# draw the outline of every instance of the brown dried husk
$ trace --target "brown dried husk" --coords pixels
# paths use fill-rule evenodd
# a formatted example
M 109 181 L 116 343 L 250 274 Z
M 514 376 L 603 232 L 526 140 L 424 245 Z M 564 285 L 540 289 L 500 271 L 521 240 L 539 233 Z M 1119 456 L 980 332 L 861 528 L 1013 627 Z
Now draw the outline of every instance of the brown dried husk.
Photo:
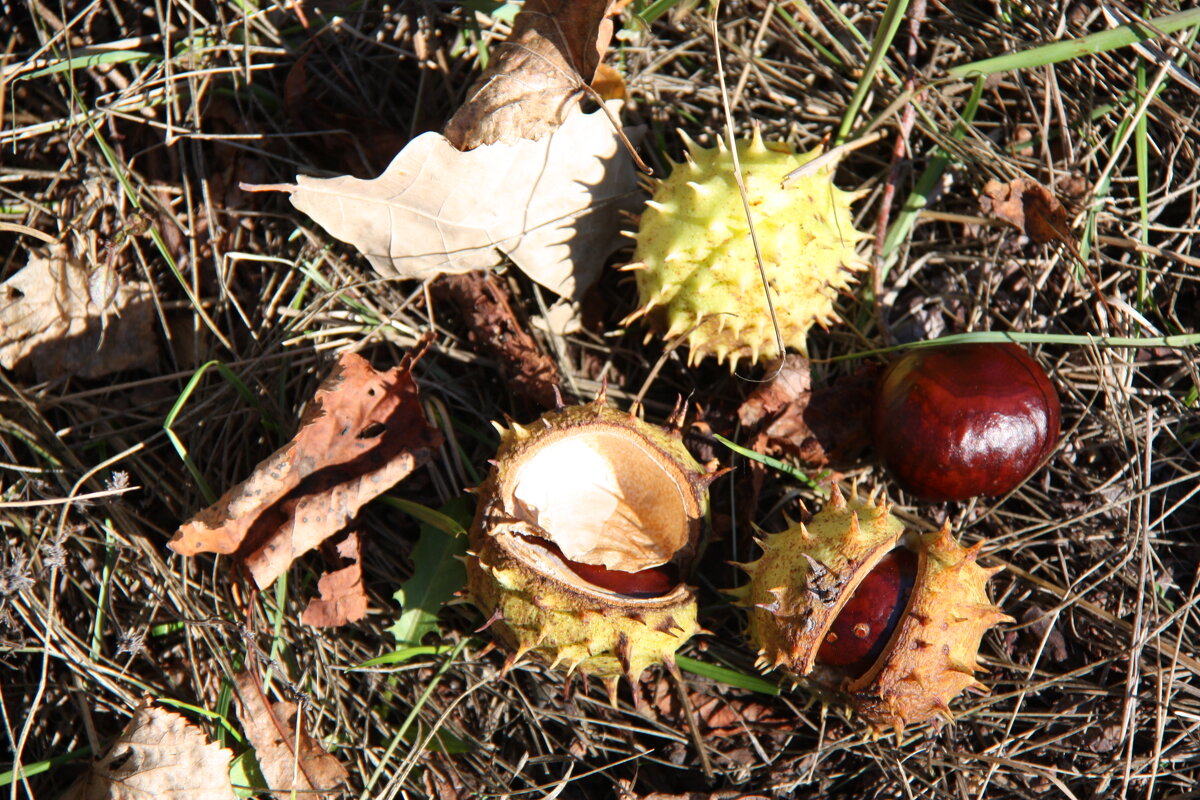
M 855 490 L 847 500 L 835 486 L 830 503 L 807 524 L 801 523 L 761 541 L 764 553 L 759 560 L 741 566 L 750 574 L 750 583 L 732 592 L 750 609 L 748 636 L 758 653 L 761 670 L 780 668 L 805 679 L 822 692 L 844 700 L 877 733 L 936 718 L 951 719 L 950 701 L 966 689 L 987 690 L 974 676 L 982 669 L 976 659 L 983 634 L 998 622 L 1011 621 L 987 596 L 986 583 L 1000 568 L 982 568 L 975 562 L 983 543 L 965 549 L 953 539 L 948 524 L 935 534 L 907 533 L 904 523 L 890 513 L 891 506 L 884 498 L 860 498 Z M 816 662 L 818 650 L 837 616 L 861 582 L 890 551 L 899 546 L 909 547 L 918 555 L 917 571 L 906 609 L 878 660 L 862 675 L 852 679 L 837 668 Z

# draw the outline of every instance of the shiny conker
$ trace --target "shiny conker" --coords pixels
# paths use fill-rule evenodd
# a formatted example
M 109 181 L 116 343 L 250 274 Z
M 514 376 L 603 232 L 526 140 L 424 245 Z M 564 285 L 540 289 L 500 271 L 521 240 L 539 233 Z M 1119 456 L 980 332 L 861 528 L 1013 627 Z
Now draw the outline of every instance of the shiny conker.
M 1060 425 L 1060 405 L 1055 389 L 1040 366 L 1020 347 L 1011 343 L 974 343 L 914 349 L 891 364 L 880 379 L 872 411 L 872 434 L 881 459 L 900 486 L 918 498 L 935 502 L 1005 494 L 1021 483 L 1056 446 Z
M 818 650 L 817 661 L 840 668 L 852 679 L 862 676 L 878 659 L 905 611 L 917 573 L 917 555 L 906 548 L 898 548 L 887 555 L 865 576 L 833 622 Z
M 631 572 L 609 569 L 600 565 L 594 565 L 563 559 L 572 571 L 591 584 L 624 595 L 644 598 L 664 595 L 679 583 L 672 570 L 665 566 L 650 568 L 636 572 Z

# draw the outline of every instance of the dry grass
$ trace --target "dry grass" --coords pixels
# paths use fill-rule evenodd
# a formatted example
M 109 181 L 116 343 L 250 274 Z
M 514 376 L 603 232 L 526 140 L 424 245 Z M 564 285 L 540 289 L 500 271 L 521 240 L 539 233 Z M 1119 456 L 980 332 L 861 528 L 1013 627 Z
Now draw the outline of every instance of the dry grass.
M 435 327 L 438 345 L 418 370 L 425 396 L 444 409 L 460 447 L 413 476 L 394 493 L 429 503 L 457 496 L 495 448 L 488 420 L 532 414 L 507 397 L 493 365 L 472 355 L 451 311 L 428 305 L 420 286 L 377 281 L 361 259 L 272 197 L 242 193 L 238 182 L 289 181 L 297 171 L 374 173 L 410 135 L 440 126 L 471 79 L 479 51 L 505 27 L 451 6 L 412 3 L 400 9 L 281 1 L 252 13 L 234 2 L 136 4 L 32 1 L 4 8 L 0 219 L 91 249 L 146 219 L 161 236 L 131 235 L 114 262 L 121 276 L 151 281 L 158 309 L 153 367 L 100 380 L 39 384 L 21 373 L 0 372 L 0 527 L 9 545 L 0 559 L 0 694 L 7 752 L 46 770 L 15 787 L 13 796 L 54 797 L 118 731 L 142 695 L 231 716 L 228 677 L 252 650 L 272 662 L 278 692 L 304 701 L 307 717 L 352 771 L 353 792 L 373 797 L 558 796 L 721 790 L 828 797 L 1187 797 L 1200 777 L 1200 659 L 1196 622 L 1200 553 L 1200 457 L 1196 349 L 1048 345 L 1037 348 L 1063 394 L 1065 438 L 1051 465 L 1014 495 L 993 502 L 905 507 L 929 526 L 948 516 L 967 541 L 987 540 L 985 561 L 1010 567 L 992 583 L 994 599 L 1019 621 L 984 639 L 991 696 L 960 699 L 956 724 L 865 742 L 859 725 L 795 692 L 773 697 L 689 677 L 697 706 L 709 699 L 742 719 L 703 737 L 714 778 L 705 780 L 680 712 L 663 699 L 656 717 L 608 707 L 603 695 L 528 663 L 499 678 L 500 654 L 486 651 L 473 610 L 453 605 L 442 614 L 442 637 L 459 655 L 377 670 L 348 669 L 390 649 L 391 593 L 411 572 L 416 523 L 383 507 L 368 512 L 370 617 L 334 634 L 300 626 L 297 612 L 314 588 L 318 558 L 304 559 L 277 589 L 251 598 L 225 559 L 179 559 L 163 547 L 174 528 L 207 502 L 162 425 L 180 403 L 172 428 L 212 492 L 232 485 L 287 437 L 334 351 L 351 348 L 390 365 L 424 328 Z M 920 110 L 894 181 L 890 220 L 940 146 L 953 155 L 926 214 L 881 273 L 881 302 L 846 297 L 843 326 L 812 338 L 819 382 L 853 370 L 854 363 L 819 359 L 968 329 L 1143 336 L 1196 331 L 1200 308 L 1198 257 L 1197 95 L 1172 72 L 1129 49 L 991 77 L 962 139 L 952 137 L 972 83 L 938 80 L 948 66 L 1108 27 L 1091 4 L 929 4 L 915 64 Z M 838 128 L 883 3 L 832 6 L 770 3 L 724 3 L 719 27 L 736 127 L 812 146 Z M 638 118 L 649 125 L 654 161 L 679 154 L 676 126 L 710 139 L 724 122 L 705 15 L 679 8 L 618 47 Z M 1091 246 L 1081 267 L 1065 249 L 1031 245 L 1011 230 L 973 220 L 983 180 L 1025 174 L 1057 189 Z M 638 393 L 661 351 L 633 336 L 585 332 L 551 344 L 574 399 L 587 399 L 605 376 L 618 402 Z M 703 623 L 716 634 L 689 645 L 688 655 L 752 672 L 739 617 L 717 590 L 739 580 L 725 561 L 750 555 L 746 539 L 715 541 L 701 573 Z M 873 230 L 888 183 L 902 87 L 884 74 L 858 120 L 878 119 L 885 138 L 844 161 L 838 183 L 866 188 L 859 224 Z M 673 356 L 648 390 L 648 414 L 662 416 L 680 393 L 726 419 L 755 384 L 707 364 L 690 371 Z M 414 708 L 425 727 L 440 726 L 472 747 L 468 754 L 437 754 L 393 736 Z M 631 307 L 632 287 L 613 271 L 595 296 L 610 333 Z M 0 280 L 20 269 L 37 240 L 10 227 L 0 230 Z M 759 517 L 769 529 L 804 491 L 771 477 Z M 248 386 L 252 401 L 212 368 L 187 392 L 188 379 L 216 359 Z M 1121 127 L 1141 106 L 1136 87 L 1158 85 L 1162 88 L 1144 107 L 1143 126 Z M 516 276 L 510 282 L 526 314 L 538 314 L 535 293 Z M 904 79 L 904 28 L 886 65 Z M 219 723 L 186 711 L 226 744 L 237 743 Z M 847 475 L 878 484 L 879 470 L 866 462 Z M 671 686 L 654 676 L 643 691 L 664 699 Z M 726 515 L 733 492 L 725 482 L 714 501 Z M 1138 240 L 1168 255 L 1138 253 Z

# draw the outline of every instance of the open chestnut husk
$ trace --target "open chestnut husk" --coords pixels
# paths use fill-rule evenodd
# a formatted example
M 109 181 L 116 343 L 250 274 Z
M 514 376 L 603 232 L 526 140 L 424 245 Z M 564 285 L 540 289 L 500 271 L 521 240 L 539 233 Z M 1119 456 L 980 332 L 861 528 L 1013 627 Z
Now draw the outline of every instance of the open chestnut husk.
M 976 658 L 983 634 L 997 623 L 1011 620 L 987 596 L 986 583 L 1000 568 L 982 568 L 975 562 L 982 545 L 964 548 L 953 539 L 948 525 L 936 533 L 918 534 L 889 512 L 892 506 L 879 496 L 861 498 L 855 490 L 848 499 L 836 487 L 827 506 L 808 521 L 761 540 L 762 557 L 743 566 L 751 581 L 733 592 L 739 604 L 749 608 L 749 639 L 758 652 L 759 669 L 782 669 L 809 682 L 815 688 L 848 704 L 877 733 L 937 718 L 951 719 L 950 701 L 967 688 L 985 690 L 975 676 L 981 669 Z
M 1013 343 L 974 343 L 923 348 L 910 351 L 890 365 L 879 380 L 871 415 L 872 437 L 881 459 L 896 482 L 907 492 L 925 501 L 944 501 L 1005 494 L 1023 482 L 1056 447 L 1060 426 L 1060 404 L 1056 391 L 1039 364 L 1021 348 Z
M 689 455 L 677 431 L 660 428 L 606 406 L 603 400 L 549 412 L 532 424 L 501 427 L 501 443 L 488 478 L 478 490 L 480 500 L 470 534 L 467 595 L 489 619 L 487 626 L 511 650 L 510 663 L 525 653 L 547 664 L 601 677 L 614 697 L 620 675 L 635 683 L 648 665 L 672 662 L 675 650 L 698 630 L 695 589 L 683 582 L 695 557 L 707 510 L 707 487 L 712 477 Z

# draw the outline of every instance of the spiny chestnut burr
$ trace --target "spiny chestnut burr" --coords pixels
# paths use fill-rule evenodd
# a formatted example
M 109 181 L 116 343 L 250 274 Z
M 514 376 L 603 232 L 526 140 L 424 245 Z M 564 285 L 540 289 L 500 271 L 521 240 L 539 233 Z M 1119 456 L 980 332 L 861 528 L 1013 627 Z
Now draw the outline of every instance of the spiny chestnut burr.
M 1040 366 L 1020 347 L 1011 343 L 974 343 L 913 349 L 891 364 L 880 379 L 872 411 L 871 425 L 875 445 L 890 474 L 903 489 L 918 498 L 930 501 L 961 500 L 976 496 L 995 496 L 1007 493 L 1025 480 L 1057 444 L 1060 425 L 1060 404 L 1055 389 Z
M 827 506 L 809 520 L 761 540 L 762 557 L 743 566 L 751 582 L 733 591 L 739 604 L 749 608 L 749 639 L 758 652 L 760 669 L 781 668 L 803 679 L 827 697 L 840 699 L 858 713 L 875 733 L 952 714 L 948 705 L 962 690 L 985 688 L 975 677 L 980 639 L 997 622 L 1012 621 L 987 599 L 986 583 L 999 568 L 983 569 L 976 562 L 981 545 L 965 549 L 952 538 L 948 525 L 936 533 L 918 534 L 890 512 L 890 503 L 875 495 L 862 499 L 855 490 L 847 500 L 836 487 Z
M 752 138 L 735 143 L 742 180 L 735 179 L 734 154 L 719 137 L 715 148 L 704 149 L 683 135 L 687 149 L 684 163 L 675 165 L 667 179 L 655 183 L 654 196 L 640 217 L 634 261 L 623 268 L 635 273 L 640 306 L 625 322 L 644 317 L 652 331 L 668 340 L 686 333 L 691 364 L 711 355 L 734 370 L 740 360 L 752 363 L 779 356 L 777 334 L 785 347 L 805 352 L 808 330 L 815 324 L 824 327 L 837 320 L 833 303 L 867 265 L 855 246 L 868 236 L 855 229 L 851 205 L 860 195 L 835 187 L 833 163 L 794 177 L 784 187 L 781 180 L 820 155 L 819 150 L 799 154 L 787 142 L 765 142 L 757 129 Z M 752 243 L 744 202 L 752 209 L 757 244 Z M 764 270 L 774 301 L 769 305 L 760 270 Z
M 467 567 L 469 596 L 489 620 L 487 628 L 511 649 L 510 663 L 525 653 L 545 663 L 602 678 L 614 698 L 620 676 L 634 683 L 648 666 L 672 662 L 676 649 L 698 630 L 695 589 L 683 582 L 696 553 L 707 508 L 707 487 L 712 477 L 688 453 L 678 432 L 656 427 L 608 406 L 601 400 L 550 412 L 532 424 L 501 427 L 501 443 L 488 478 L 478 490 L 480 500 L 471 532 Z

